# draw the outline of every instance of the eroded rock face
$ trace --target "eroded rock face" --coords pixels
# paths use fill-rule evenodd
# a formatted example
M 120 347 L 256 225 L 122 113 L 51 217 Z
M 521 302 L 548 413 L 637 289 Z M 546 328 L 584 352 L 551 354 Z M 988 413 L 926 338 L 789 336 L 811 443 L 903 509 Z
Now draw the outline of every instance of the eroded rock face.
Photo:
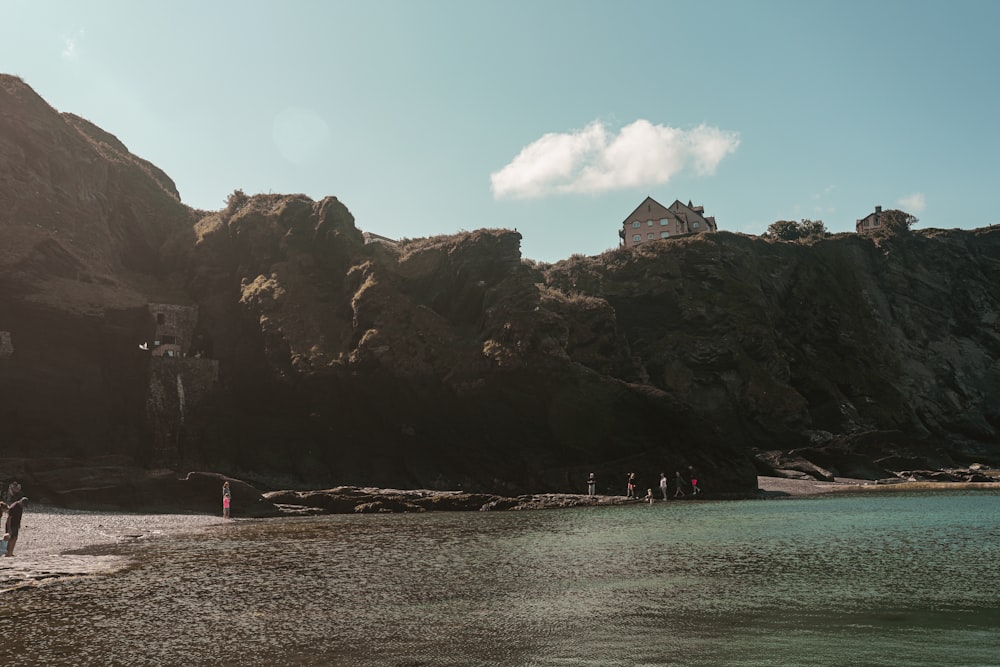
M 221 470 L 265 488 L 327 488 L 343 484 L 397 488 L 457 489 L 508 496 L 543 491 L 584 491 L 587 473 L 597 472 L 599 492 L 623 493 L 625 473 L 637 471 L 642 488 L 655 486 L 660 472 L 695 472 L 705 493 L 749 493 L 757 486 L 753 450 L 782 452 L 815 475 L 939 468 L 976 459 L 996 463 L 1000 411 L 999 319 L 1000 230 L 928 231 L 882 239 L 843 235 L 806 246 L 723 233 L 671 240 L 543 266 L 522 260 L 517 231 L 485 230 L 394 244 L 367 243 L 346 206 L 335 198 L 234 193 L 225 209 L 207 214 L 183 207 L 167 177 L 87 121 L 55 112 L 19 80 L 0 76 L 0 332 L 7 332 L 0 356 L 0 438 L 17 461 L 116 455 L 148 469 L 153 441 L 179 469 Z M 218 363 L 204 382 L 172 381 L 170 364 L 151 371 L 149 355 L 138 347 L 154 330 L 148 303 L 198 306 L 190 353 Z M 162 394 L 155 402 L 148 399 L 151 376 Z M 51 480 L 53 494 L 75 482 Z
M 841 235 L 809 245 L 775 242 L 721 233 L 644 246 L 634 252 L 616 251 L 599 258 L 579 258 L 557 264 L 548 273 L 549 285 L 605 299 L 615 310 L 618 326 L 653 385 L 687 397 L 695 412 L 711 418 L 728 437 L 743 447 L 785 451 L 787 459 L 801 458 L 841 476 L 873 478 L 914 464 L 941 467 L 982 459 L 993 463 L 1000 455 L 998 444 L 1000 377 L 1000 227 L 968 231 L 927 230 L 888 237 Z

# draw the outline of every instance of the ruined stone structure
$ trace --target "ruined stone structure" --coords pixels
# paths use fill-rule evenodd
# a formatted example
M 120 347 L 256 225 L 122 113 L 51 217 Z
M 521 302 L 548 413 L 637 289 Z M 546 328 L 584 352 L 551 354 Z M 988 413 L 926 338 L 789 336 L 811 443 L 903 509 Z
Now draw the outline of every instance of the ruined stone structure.
M 152 435 L 152 464 L 157 467 L 174 468 L 184 455 L 184 437 L 186 420 L 189 410 L 205 398 L 217 384 L 219 373 L 219 365 L 217 360 L 191 357 L 181 358 L 164 356 L 151 359 L 146 403 L 147 413 Z
M 199 309 L 194 305 L 151 303 L 148 308 L 155 321 L 154 337 L 150 346 L 151 354 L 146 406 L 152 433 L 152 464 L 163 467 L 175 467 L 183 455 L 183 435 L 187 410 L 205 397 L 217 383 L 219 369 L 218 360 L 189 356 Z
M 155 320 L 154 338 L 150 346 L 153 356 L 172 357 L 185 357 L 190 349 L 194 330 L 198 315 L 198 307 L 194 305 L 184 305 L 151 303 L 148 307 Z

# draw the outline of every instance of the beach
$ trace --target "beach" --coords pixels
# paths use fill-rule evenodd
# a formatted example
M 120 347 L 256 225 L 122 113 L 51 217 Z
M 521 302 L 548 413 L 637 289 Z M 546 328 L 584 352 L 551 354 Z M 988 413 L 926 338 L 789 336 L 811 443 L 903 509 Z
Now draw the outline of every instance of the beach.
M 152 514 L 73 510 L 28 504 L 13 558 L 0 558 L 0 591 L 7 591 L 67 578 L 111 573 L 128 565 L 128 557 L 112 554 L 99 547 L 153 540 L 205 530 L 226 523 L 222 516 L 201 514 Z M 761 476 L 757 479 L 761 498 L 801 497 L 839 492 L 867 492 L 978 489 L 1000 488 L 1000 483 L 972 483 L 904 482 L 892 484 L 878 484 L 872 480 L 842 479 L 833 482 Z M 612 505 L 638 503 L 620 496 L 589 497 L 575 494 L 543 494 L 522 500 L 516 509 L 539 509 L 585 505 Z M 403 493 L 397 491 L 381 490 L 386 493 Z
M 125 557 L 104 553 L 95 547 L 163 538 L 172 535 L 197 531 L 224 522 L 220 516 L 185 514 L 139 514 L 70 510 L 45 506 L 32 506 L 29 501 L 24 513 L 19 538 L 13 556 L 0 558 L 0 591 L 7 591 L 27 586 L 39 585 L 52 580 L 71 577 L 110 573 L 127 565 L 128 561 Z

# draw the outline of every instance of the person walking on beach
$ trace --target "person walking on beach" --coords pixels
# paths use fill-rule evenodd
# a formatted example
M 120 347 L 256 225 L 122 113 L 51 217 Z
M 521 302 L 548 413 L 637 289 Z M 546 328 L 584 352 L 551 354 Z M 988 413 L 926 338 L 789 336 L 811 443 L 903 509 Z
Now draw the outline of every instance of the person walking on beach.
M 662 497 L 665 502 L 668 498 L 668 480 L 665 472 L 661 472 L 660 480 L 659 485 Z
M 696 495 L 700 492 L 700 488 L 698 486 L 698 481 L 696 478 L 692 477 L 690 482 L 692 487 L 692 495 Z
M 674 496 L 675 498 L 679 496 L 684 498 L 683 486 L 684 482 L 679 471 L 675 473 L 675 482 L 676 488 Z
M 225 481 L 222 488 L 223 496 L 223 517 L 229 520 L 230 516 L 231 494 L 229 481 Z
M 6 533 L 9 534 L 6 556 L 9 557 L 13 556 L 14 549 L 18 539 L 23 513 L 24 503 L 28 500 L 25 496 L 8 506 L 8 515 L 5 528 Z
M 588 478 L 587 482 L 588 492 L 588 496 L 595 496 L 596 490 L 596 480 L 595 475 L 592 471 Z

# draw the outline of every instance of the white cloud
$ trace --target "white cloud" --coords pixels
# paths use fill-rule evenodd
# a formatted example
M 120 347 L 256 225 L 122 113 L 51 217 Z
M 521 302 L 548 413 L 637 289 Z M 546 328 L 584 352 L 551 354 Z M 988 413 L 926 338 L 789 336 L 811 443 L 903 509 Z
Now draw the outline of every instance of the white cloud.
M 739 134 L 704 125 L 685 131 L 639 119 L 621 129 L 617 134 L 609 133 L 601 122 L 595 121 L 581 130 L 569 133 L 549 133 L 527 146 L 508 164 L 490 176 L 494 198 L 529 198 L 561 193 L 596 193 L 627 188 L 666 183 L 675 175 L 690 165 L 701 175 L 713 173 L 721 160 L 740 145 Z
M 63 47 L 61 55 L 68 60 L 78 60 L 79 58 L 78 43 L 84 34 L 84 29 L 82 28 L 76 31 L 73 35 L 68 36 L 62 35 Z
M 917 214 L 922 213 L 926 206 L 925 195 L 919 192 L 902 197 L 897 201 L 897 205 L 903 210 L 911 214 Z

